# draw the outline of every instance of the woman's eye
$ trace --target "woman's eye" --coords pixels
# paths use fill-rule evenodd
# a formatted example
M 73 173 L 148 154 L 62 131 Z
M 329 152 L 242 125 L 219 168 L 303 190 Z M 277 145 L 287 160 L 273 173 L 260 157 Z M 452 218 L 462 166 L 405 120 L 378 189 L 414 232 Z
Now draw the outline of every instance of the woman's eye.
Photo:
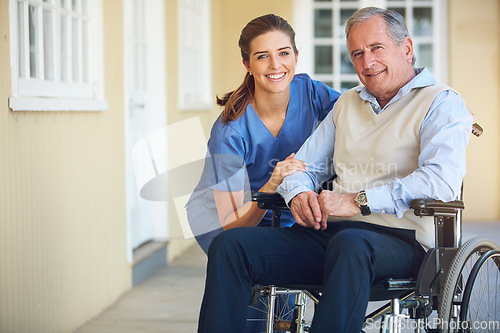
M 257 59 L 262 59 L 268 56 L 264 54 L 260 55 L 259 55 Z
M 289 55 L 289 52 L 285 51 L 282 51 L 280 54 L 280 55 L 285 56 Z

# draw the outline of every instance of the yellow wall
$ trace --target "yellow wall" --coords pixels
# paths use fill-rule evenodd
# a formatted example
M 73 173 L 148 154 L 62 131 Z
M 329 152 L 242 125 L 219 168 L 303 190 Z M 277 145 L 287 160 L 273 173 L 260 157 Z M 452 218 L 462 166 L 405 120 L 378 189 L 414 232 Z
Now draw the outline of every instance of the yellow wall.
M 483 0 L 479 2 L 464 0 L 449 0 L 449 7 L 449 84 L 461 94 L 469 107 L 479 118 L 478 122 L 484 129 L 484 135 L 478 138 L 472 137 L 468 149 L 468 172 L 464 182 L 464 198 L 466 206 L 463 218 L 467 221 L 492 220 L 500 220 L 500 206 L 498 202 L 500 195 L 500 138 L 499 134 L 500 122 L 500 103 L 498 98 L 500 90 L 500 41 L 499 37 L 500 29 L 500 2 L 496 0 Z
M 104 17 L 114 17 L 104 21 L 105 87 L 109 110 L 101 112 L 13 112 L 8 109 L 7 102 L 10 95 L 10 74 L 8 0 L 1 0 L 0 5 L 0 242 L 0 332 L 69 332 L 108 306 L 131 285 L 131 268 L 126 258 L 126 249 L 123 93 L 121 83 L 123 79 L 123 38 L 121 13 L 123 3 L 118 0 L 104 0 Z

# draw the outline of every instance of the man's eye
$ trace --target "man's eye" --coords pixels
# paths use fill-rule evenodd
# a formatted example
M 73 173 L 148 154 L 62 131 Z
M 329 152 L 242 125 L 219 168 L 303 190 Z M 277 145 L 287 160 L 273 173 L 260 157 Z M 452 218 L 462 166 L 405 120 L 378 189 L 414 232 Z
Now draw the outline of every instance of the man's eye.
M 285 56 L 289 55 L 289 52 L 285 51 L 282 51 L 280 54 L 280 55 Z
M 353 56 L 354 58 L 360 56 L 361 54 L 361 52 L 357 52 L 353 54 Z

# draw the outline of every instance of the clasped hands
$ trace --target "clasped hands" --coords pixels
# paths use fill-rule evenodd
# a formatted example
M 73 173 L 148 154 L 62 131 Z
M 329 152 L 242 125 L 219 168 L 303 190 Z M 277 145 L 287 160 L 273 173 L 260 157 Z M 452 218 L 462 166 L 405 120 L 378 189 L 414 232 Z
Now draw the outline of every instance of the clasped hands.
M 319 194 L 313 191 L 302 192 L 294 197 L 291 202 L 290 209 L 297 223 L 305 227 L 310 227 L 319 230 L 325 230 L 327 226 L 327 220 L 329 216 L 344 217 L 351 217 L 361 213 L 360 209 L 354 200 L 356 194 L 345 194 L 324 190 Z

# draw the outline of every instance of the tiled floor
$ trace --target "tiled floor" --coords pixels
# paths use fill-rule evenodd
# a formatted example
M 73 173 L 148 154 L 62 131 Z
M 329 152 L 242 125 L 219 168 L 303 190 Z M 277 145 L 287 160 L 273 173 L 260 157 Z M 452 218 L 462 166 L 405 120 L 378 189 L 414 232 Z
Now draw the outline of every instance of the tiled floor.
M 198 314 L 204 285 L 206 262 L 206 255 L 195 245 L 177 260 L 157 272 L 145 281 L 126 293 L 113 305 L 108 309 L 75 332 L 80 333 L 132 333 L 142 332 L 147 333 L 162 332 L 191 333 L 196 332 Z M 485 236 L 500 244 L 500 222 L 491 222 L 489 223 L 465 223 L 464 228 L 464 240 L 474 236 Z

